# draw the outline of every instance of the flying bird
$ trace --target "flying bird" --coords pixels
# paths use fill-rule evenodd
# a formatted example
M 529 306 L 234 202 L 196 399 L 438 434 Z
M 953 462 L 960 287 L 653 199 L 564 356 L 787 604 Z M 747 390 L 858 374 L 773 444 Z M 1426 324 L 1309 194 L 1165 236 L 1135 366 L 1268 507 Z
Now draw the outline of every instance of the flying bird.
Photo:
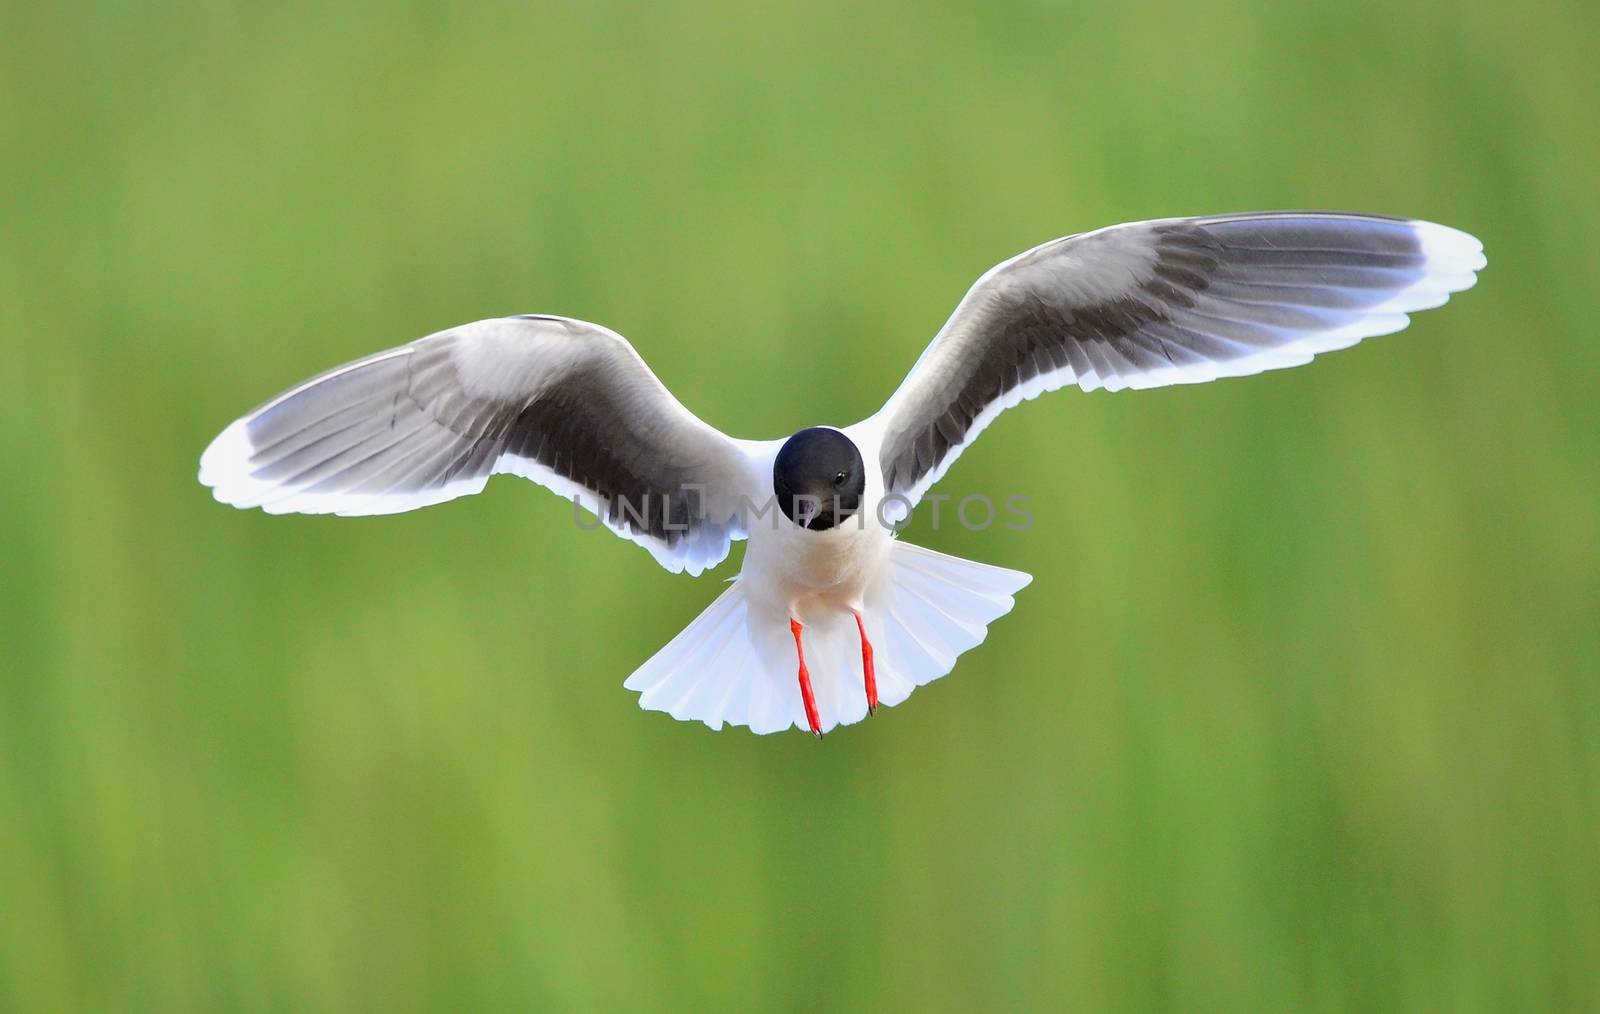
M 1351 214 L 1279 211 L 1138 222 L 1056 239 L 1002 262 L 978 279 L 878 413 L 850 426 L 811 425 L 782 440 L 732 438 L 697 418 L 666 389 L 623 336 L 597 324 L 542 313 L 483 320 L 442 331 L 330 370 L 285 392 L 228 426 L 204 451 L 198 477 L 223 503 L 275 513 L 389 514 L 480 492 L 494 474 L 520 475 L 570 499 L 673 571 L 697 575 L 724 560 L 734 540 L 749 540 L 739 575 L 699 616 L 624 681 L 645 707 L 711 726 L 743 725 L 760 734 L 796 727 L 818 735 L 905 700 L 915 688 L 946 674 L 1012 606 L 1030 575 L 928 550 L 895 538 L 900 522 L 1001 410 L 1062 387 L 1119 390 L 1202 382 L 1292 366 L 1408 325 L 1409 316 L 1471 286 L 1486 263 L 1480 242 L 1465 233 L 1429 222 Z

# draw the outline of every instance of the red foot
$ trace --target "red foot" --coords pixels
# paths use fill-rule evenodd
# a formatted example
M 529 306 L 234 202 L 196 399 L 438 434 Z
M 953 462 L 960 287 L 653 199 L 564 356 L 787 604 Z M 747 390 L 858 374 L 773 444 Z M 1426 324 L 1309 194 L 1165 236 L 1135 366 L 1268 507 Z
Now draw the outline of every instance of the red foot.
M 872 646 L 866 635 L 862 616 L 859 611 L 852 610 L 860 636 L 864 674 L 865 690 L 869 715 L 875 714 L 878 704 L 878 697 L 875 677 L 874 654 Z
M 808 670 L 805 663 L 802 642 L 803 625 L 797 620 L 791 619 L 790 625 L 796 646 L 798 661 L 798 677 L 804 706 L 810 730 L 820 738 L 822 734 L 821 725 Z

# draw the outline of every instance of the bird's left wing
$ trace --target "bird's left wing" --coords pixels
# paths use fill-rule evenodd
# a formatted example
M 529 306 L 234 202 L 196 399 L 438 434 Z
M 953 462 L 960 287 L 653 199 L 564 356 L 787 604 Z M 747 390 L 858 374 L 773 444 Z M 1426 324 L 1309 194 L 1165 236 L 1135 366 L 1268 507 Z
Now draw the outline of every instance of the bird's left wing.
M 201 456 L 200 480 L 224 503 L 276 513 L 386 514 L 414 509 L 480 491 L 493 473 L 511 473 L 529 478 L 605 519 L 612 531 L 644 547 L 668 570 L 697 574 L 727 557 L 730 540 L 745 536 L 740 511 L 743 500 L 759 488 L 756 444 L 729 438 L 691 414 L 659 381 L 625 339 L 604 327 L 566 318 L 531 315 L 479 321 L 446 330 L 331 370 L 284 393 L 230 425 Z
M 904 498 L 907 511 L 1002 409 L 1067 385 L 1114 390 L 1199 382 L 1298 365 L 1321 353 L 1406 327 L 1408 313 L 1440 305 L 1450 293 L 1470 287 L 1485 263 L 1480 242 L 1463 232 L 1421 221 L 1333 213 L 1277 212 L 1152 221 L 1116 226 L 1043 244 L 993 268 L 977 281 L 882 410 L 858 426 L 877 433 L 886 493 Z

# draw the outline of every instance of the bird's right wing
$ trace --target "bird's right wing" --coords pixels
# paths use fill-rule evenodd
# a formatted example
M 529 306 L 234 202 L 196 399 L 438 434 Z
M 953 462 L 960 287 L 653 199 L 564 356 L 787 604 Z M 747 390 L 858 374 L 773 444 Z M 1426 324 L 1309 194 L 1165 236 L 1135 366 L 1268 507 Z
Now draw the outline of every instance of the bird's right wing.
M 758 444 L 730 438 L 695 417 L 670 394 L 623 337 L 598 325 L 559 317 L 528 316 L 486 320 L 455 327 L 329 371 L 286 392 L 233 423 L 208 447 L 201 459 L 200 479 L 224 503 L 276 513 L 386 514 L 414 509 L 480 491 L 495 472 L 526 476 L 605 519 L 612 531 L 646 548 L 666 569 L 697 574 L 726 558 L 731 539 L 745 536 L 740 506 L 761 491 Z
M 993 268 L 978 280 L 881 411 L 859 426 L 877 432 L 886 491 L 913 505 L 1001 410 L 1071 383 L 1085 390 L 1139 388 L 1199 382 L 1303 364 L 1315 355 L 1406 327 L 1408 313 L 1440 305 L 1450 294 L 1471 286 L 1485 262 L 1480 242 L 1465 233 L 1428 222 L 1336 213 L 1280 212 L 1163 220 L 1120 225 L 1043 244 Z

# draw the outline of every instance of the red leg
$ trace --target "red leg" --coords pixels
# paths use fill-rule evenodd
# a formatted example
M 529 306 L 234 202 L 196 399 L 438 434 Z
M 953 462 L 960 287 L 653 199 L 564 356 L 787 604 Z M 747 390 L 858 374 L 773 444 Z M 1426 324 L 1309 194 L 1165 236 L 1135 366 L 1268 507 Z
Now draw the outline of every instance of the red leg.
M 822 734 L 821 725 L 808 670 L 805 663 L 802 642 L 803 625 L 797 620 L 791 619 L 790 625 L 796 646 L 798 661 L 798 678 L 804 706 L 810 730 L 820 738 Z
M 865 690 L 869 715 L 874 714 L 878 705 L 878 697 L 875 677 L 874 656 L 873 649 L 865 631 L 863 619 L 860 611 L 852 610 L 860 637 L 864 675 Z

